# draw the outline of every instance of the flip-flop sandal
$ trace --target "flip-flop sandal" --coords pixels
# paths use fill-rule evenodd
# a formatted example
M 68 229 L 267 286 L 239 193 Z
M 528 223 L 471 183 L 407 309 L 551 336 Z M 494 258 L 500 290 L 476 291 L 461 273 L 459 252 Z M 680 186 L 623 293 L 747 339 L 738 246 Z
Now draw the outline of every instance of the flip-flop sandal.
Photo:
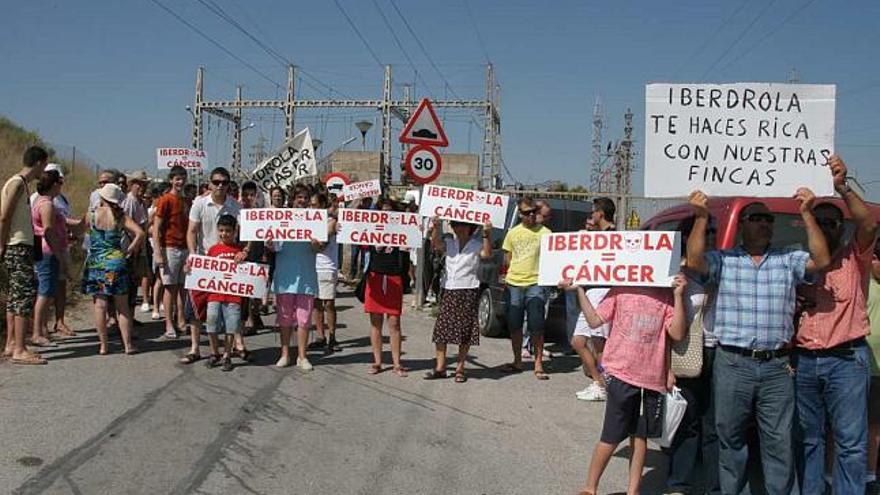
M 467 380 L 467 376 L 463 373 L 456 373 L 454 377 L 454 382 L 457 383 L 465 383 Z
M 399 377 L 407 377 L 408 375 L 408 368 L 401 366 L 394 366 L 392 370 L 393 373 Z
M 439 370 L 433 369 L 433 370 L 426 372 L 423 379 L 428 380 L 444 379 L 448 378 L 447 372 L 444 370 Z
M 58 347 L 58 344 L 48 339 L 41 339 L 39 340 L 32 340 L 30 344 L 36 347 L 51 348 Z
M 508 363 L 502 366 L 498 369 L 503 373 L 510 374 L 516 374 L 524 372 L 523 368 L 516 367 L 513 363 Z
M 548 380 L 550 379 L 549 375 L 545 372 L 541 371 L 535 371 L 534 373 L 536 378 L 539 380 Z
M 26 357 L 22 358 L 11 358 L 10 362 L 13 364 L 24 365 L 43 365 L 47 364 L 47 360 L 36 354 L 30 354 Z
M 130 355 L 129 356 L 138 354 L 140 352 L 137 348 L 133 347 L 132 347 L 127 351 L 125 353 L 126 355 Z
M 246 349 L 234 349 L 232 353 L 232 357 L 237 357 L 246 362 L 250 362 L 251 352 Z
M 377 364 L 372 364 L 368 369 L 368 374 L 375 375 L 380 373 L 383 371 L 382 366 L 383 365 Z
M 189 353 L 184 356 L 184 357 L 180 359 L 180 363 L 185 364 L 192 364 L 202 359 L 201 355 L 193 353 Z

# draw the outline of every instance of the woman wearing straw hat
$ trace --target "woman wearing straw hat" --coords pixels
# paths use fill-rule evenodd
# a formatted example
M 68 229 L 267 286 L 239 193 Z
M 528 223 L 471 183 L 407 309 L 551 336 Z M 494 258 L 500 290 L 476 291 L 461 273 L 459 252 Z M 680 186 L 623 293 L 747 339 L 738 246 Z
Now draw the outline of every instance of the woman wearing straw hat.
M 93 296 L 95 305 L 94 313 L 100 342 L 99 354 L 107 355 L 107 312 L 108 298 L 113 298 L 118 315 L 125 353 L 130 355 L 137 352 L 131 344 L 132 313 L 127 300 L 127 294 L 130 289 L 126 259 L 138 251 L 145 238 L 145 233 L 131 218 L 125 215 L 120 205 L 125 195 L 117 184 L 105 184 L 98 192 L 100 203 L 90 216 L 90 252 L 85 264 L 85 271 L 82 284 L 84 293 Z M 128 232 L 133 239 L 125 251 L 121 248 L 124 230 Z

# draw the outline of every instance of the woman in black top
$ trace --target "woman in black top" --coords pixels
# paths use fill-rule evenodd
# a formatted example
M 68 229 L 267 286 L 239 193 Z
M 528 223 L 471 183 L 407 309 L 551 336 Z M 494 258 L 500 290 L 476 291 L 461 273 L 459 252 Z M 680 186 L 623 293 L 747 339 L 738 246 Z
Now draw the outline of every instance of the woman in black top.
M 382 371 L 382 328 L 387 315 L 390 336 L 393 368 L 395 374 L 402 377 L 407 376 L 407 368 L 403 367 L 400 360 L 402 336 L 400 321 L 403 293 L 403 274 L 407 271 L 408 254 L 395 247 L 382 247 L 370 246 L 369 251 L 369 261 L 367 279 L 365 286 L 364 311 L 370 315 L 371 333 L 371 340 L 374 362 L 369 369 L 369 374 L 376 374 Z M 396 204 L 390 200 L 380 201 L 380 209 L 387 211 L 397 211 Z

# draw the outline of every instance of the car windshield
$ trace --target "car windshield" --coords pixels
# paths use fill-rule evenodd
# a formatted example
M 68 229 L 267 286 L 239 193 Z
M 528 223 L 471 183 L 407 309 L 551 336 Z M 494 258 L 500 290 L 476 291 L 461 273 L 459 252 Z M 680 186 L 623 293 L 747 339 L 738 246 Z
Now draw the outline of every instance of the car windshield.
M 803 220 L 800 215 L 778 213 L 774 213 L 775 221 L 772 242 L 773 246 L 779 248 L 788 248 L 808 250 L 807 240 L 807 236 Z M 845 230 L 841 246 L 850 240 L 853 230 L 853 224 L 851 220 L 846 220 L 844 223 Z M 741 233 L 737 230 L 736 239 L 736 246 L 742 242 Z

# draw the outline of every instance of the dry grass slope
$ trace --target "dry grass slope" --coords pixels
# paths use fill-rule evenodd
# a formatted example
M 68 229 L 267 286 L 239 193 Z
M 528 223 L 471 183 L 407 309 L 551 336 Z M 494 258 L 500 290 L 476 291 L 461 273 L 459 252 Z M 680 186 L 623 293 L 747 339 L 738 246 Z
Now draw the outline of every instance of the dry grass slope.
M 25 151 L 29 146 L 36 145 L 44 146 L 53 156 L 54 152 L 37 133 L 22 128 L 4 116 L 0 115 L 0 182 L 0 187 L 10 177 L 19 172 L 22 167 L 22 157 Z M 94 188 L 94 173 L 85 167 L 58 160 L 54 156 L 49 160 L 62 165 L 65 173 L 65 182 L 63 191 L 71 203 L 73 215 L 81 215 L 87 210 L 89 193 Z M 4 317 L 0 321 L 0 326 L 5 327 L 5 309 L 6 276 L 4 271 L 0 270 L 0 312 Z M 78 266 L 81 262 L 82 258 L 81 254 L 75 250 L 72 254 L 74 258 L 74 265 Z M 76 278 L 69 285 L 71 292 L 78 290 Z

